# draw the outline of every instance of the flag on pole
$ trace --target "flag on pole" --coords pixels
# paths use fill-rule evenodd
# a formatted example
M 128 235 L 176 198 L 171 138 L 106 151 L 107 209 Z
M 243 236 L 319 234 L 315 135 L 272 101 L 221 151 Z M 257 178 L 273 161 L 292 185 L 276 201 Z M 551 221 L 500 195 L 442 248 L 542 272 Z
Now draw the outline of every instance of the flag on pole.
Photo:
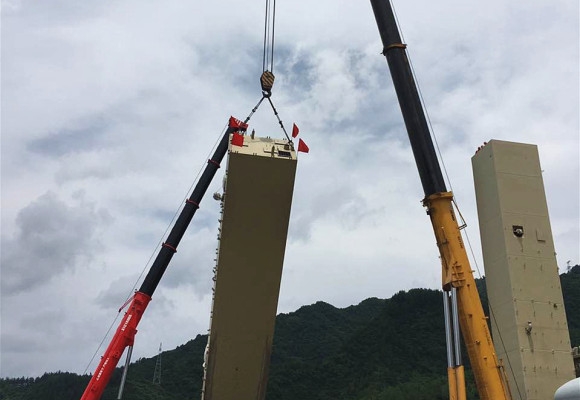
M 297 137 L 299 133 L 299 129 L 296 124 L 293 124 L 292 135 L 293 138 L 296 138 Z

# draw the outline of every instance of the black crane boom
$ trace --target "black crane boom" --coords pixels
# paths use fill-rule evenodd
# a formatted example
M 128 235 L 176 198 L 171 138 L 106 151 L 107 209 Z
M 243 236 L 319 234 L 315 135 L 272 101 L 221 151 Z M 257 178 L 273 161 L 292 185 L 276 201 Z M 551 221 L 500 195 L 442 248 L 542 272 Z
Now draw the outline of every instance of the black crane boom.
M 228 148 L 228 141 L 230 134 L 237 129 L 234 127 L 229 127 L 221 139 L 213 155 L 209 160 L 191 195 L 187 200 L 177 220 L 171 230 L 167 238 L 155 259 L 139 290 L 139 292 L 152 296 L 179 244 L 186 230 L 197 210 L 202 199 L 214 176 Z
M 386 57 L 412 148 L 424 191 L 425 197 L 435 193 L 446 192 L 446 187 L 430 134 L 429 129 L 406 52 L 406 46 L 402 42 L 395 19 L 393 11 L 388 1 L 380 0 L 370 0 L 383 44 L 383 55 Z

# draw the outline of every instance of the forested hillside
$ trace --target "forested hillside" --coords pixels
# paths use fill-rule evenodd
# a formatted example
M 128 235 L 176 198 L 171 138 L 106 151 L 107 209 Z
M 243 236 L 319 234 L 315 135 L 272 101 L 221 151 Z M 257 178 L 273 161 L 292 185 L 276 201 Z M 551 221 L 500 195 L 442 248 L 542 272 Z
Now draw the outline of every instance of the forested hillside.
M 416 289 L 399 293 L 387 300 L 368 299 L 355 306 L 339 309 L 321 301 L 277 317 L 267 400 L 327 400 L 334 399 L 364 400 L 447 399 L 446 358 L 441 292 L 427 289 Z M 137 360 L 130 368 L 124 396 L 124 400 L 179 400 L 200 398 L 203 357 L 207 336 L 199 335 L 194 339 L 176 349 L 162 353 L 163 365 L 161 385 L 154 385 L 152 381 L 155 365 L 155 358 Z M 89 377 L 56 371 L 36 378 L 0 379 L 0 400 L 79 400 Z M 560 276 L 573 346 L 580 345 L 580 265 Z M 120 374 L 118 369 L 102 399 L 116 400 Z M 477 395 L 471 374 L 468 369 L 468 398 L 476 399 Z M 483 295 L 485 282 L 480 280 L 478 285 Z M 482 295 L 482 300 L 486 306 L 486 296 Z

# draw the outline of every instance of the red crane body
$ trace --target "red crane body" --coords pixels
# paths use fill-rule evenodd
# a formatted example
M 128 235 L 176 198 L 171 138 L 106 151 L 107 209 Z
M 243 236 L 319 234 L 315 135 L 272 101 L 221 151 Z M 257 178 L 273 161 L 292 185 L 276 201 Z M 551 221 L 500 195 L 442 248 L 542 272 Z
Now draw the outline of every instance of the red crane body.
M 136 292 L 131 301 L 129 307 L 119 325 L 113 338 L 105 352 L 93 376 L 80 400 L 98 400 L 101 396 L 114 371 L 114 370 L 125 350 L 129 346 L 133 346 L 138 324 L 145 310 L 152 297 L 140 292 Z

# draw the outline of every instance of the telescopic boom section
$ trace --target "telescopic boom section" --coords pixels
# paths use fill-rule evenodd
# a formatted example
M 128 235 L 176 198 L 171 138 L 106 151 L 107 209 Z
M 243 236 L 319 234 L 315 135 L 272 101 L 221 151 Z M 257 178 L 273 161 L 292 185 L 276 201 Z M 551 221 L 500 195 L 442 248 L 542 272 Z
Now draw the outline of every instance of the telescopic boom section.
M 383 53 L 387 60 L 420 176 L 425 196 L 423 202 L 430 216 L 440 253 L 443 270 L 443 288 L 448 291 L 454 286 L 457 290 L 457 300 L 459 311 L 459 321 L 464 341 L 466 345 L 481 400 L 493 400 L 510 399 L 509 390 L 505 381 L 502 368 L 497 358 L 494 347 L 470 266 L 453 207 L 453 194 L 447 191 L 436 155 L 424 112 L 406 52 L 406 45 L 401 42 L 401 38 L 389 0 L 370 0 L 383 44 Z
M 135 293 L 127 310 L 87 387 L 80 400 L 96 400 L 100 399 L 107 384 L 125 349 L 133 345 L 135 336 L 137 332 L 137 326 L 149 302 L 180 242 L 188 226 L 196 212 L 202 199 L 218 169 L 223 158 L 227 151 L 230 134 L 240 131 L 244 131 L 249 127 L 246 123 L 231 117 L 229 121 L 228 128 L 221 139 L 213 155 L 209 160 L 191 195 L 188 199 L 177 220 L 162 246 L 139 290 Z
M 406 46 L 402 42 L 389 0 L 371 0 L 372 5 L 384 48 L 382 54 L 386 57 L 410 141 L 426 198 L 432 194 L 446 191 L 445 184 L 430 135 L 428 126 L 417 89 L 406 53 Z

